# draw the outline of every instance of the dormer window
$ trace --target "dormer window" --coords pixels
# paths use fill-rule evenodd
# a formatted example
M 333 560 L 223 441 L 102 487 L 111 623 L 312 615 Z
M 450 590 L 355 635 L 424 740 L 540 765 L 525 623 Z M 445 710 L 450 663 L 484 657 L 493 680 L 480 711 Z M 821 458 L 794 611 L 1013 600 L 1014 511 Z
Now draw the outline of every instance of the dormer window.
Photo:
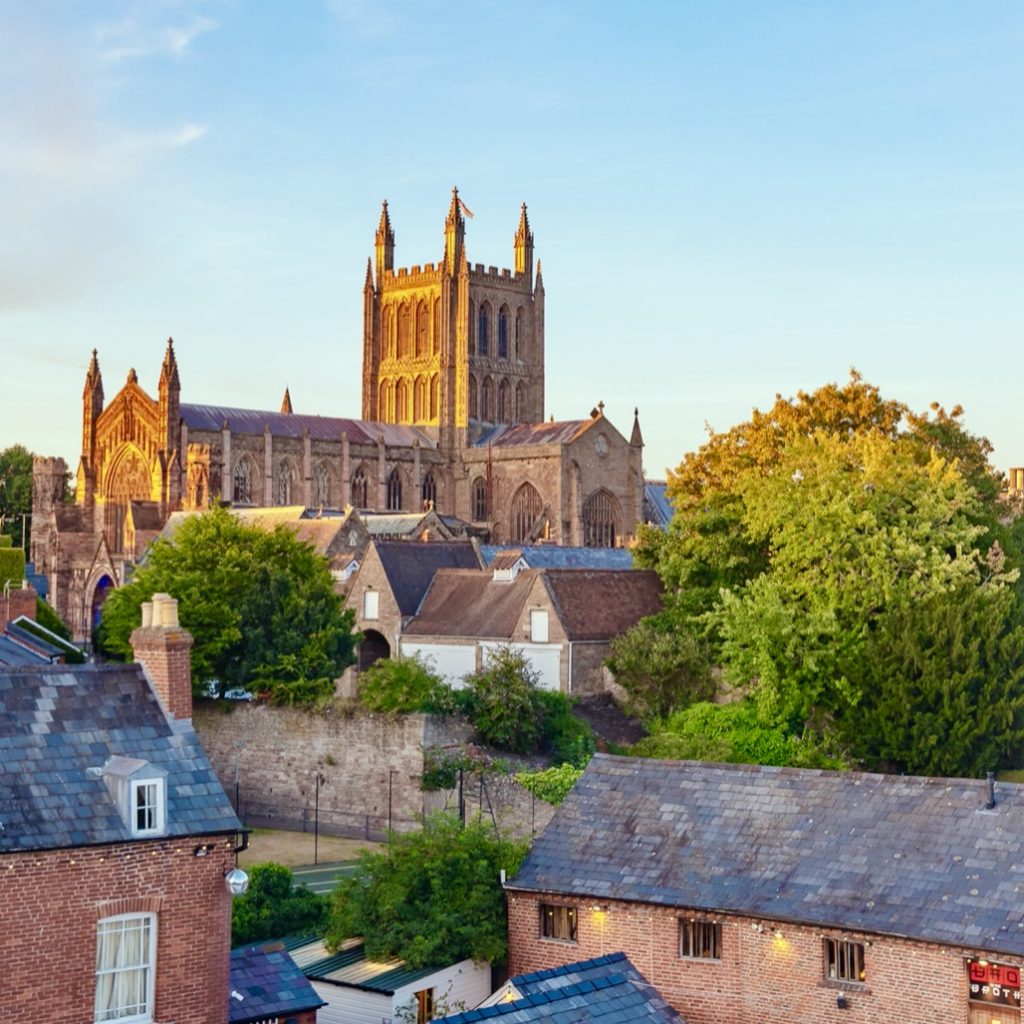
M 135 781 L 131 782 L 133 815 L 132 833 L 137 836 L 158 835 L 164 832 L 165 807 L 164 792 L 164 783 L 162 779 Z
M 166 770 L 143 760 L 115 755 L 107 761 L 100 773 L 114 803 L 130 835 L 139 838 L 165 835 L 167 823 Z

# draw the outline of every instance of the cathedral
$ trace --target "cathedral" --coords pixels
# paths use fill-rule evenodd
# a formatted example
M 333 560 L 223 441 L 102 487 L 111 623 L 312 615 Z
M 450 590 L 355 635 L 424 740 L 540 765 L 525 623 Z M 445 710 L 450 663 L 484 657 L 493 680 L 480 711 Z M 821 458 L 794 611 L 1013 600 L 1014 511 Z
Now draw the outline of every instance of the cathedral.
M 287 389 L 279 412 L 184 403 L 173 341 L 168 340 L 154 398 L 141 387 L 134 369 L 108 403 L 95 350 L 85 377 L 81 455 L 76 474 L 74 505 L 63 504 L 65 461 L 39 456 L 34 463 L 32 558 L 49 583 L 49 599 L 79 640 L 88 640 L 107 591 L 123 583 L 130 568 L 175 510 L 201 510 L 219 501 L 235 507 L 302 506 L 327 513 L 346 508 L 399 512 L 432 508 L 495 543 L 615 546 L 630 542 L 643 509 L 642 437 L 636 414 L 628 439 L 605 418 L 601 402 L 583 420 L 544 421 L 544 286 L 525 204 L 521 210 L 509 270 L 468 262 L 462 201 L 454 189 L 444 229 L 444 253 L 440 262 L 394 267 L 395 235 L 385 201 L 363 290 L 362 419 L 296 413 Z

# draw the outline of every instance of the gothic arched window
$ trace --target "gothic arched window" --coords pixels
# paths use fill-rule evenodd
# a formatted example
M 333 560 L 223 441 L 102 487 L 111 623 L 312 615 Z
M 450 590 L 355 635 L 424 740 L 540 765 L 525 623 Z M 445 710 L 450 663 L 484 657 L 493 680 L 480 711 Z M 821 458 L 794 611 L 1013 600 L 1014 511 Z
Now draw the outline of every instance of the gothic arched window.
M 588 547 L 615 547 L 618 531 L 617 504 L 613 496 L 603 488 L 591 494 L 585 501 L 582 510 L 583 544 Z
M 486 480 L 482 477 L 477 477 L 474 481 L 472 486 L 473 516 L 474 521 L 481 522 L 489 519 L 489 510 L 488 493 Z
M 368 484 L 366 474 L 362 466 L 360 466 L 352 477 L 351 484 L 351 504 L 358 509 L 366 509 L 368 506 Z
M 515 414 L 514 418 L 515 422 L 524 422 L 526 397 L 526 391 L 524 383 L 521 381 L 516 384 L 515 401 Z
M 508 308 L 503 306 L 499 312 L 498 321 L 498 358 L 507 359 L 509 354 L 508 333 Z
M 518 360 L 523 358 L 522 347 L 522 336 L 523 314 L 522 307 L 518 307 L 516 313 L 515 319 L 514 340 L 514 350 L 515 358 Z
M 322 462 L 315 467 L 313 482 L 313 506 L 319 508 L 330 507 L 330 473 L 326 464 Z
M 478 393 L 477 382 L 475 376 L 469 374 L 468 383 L 468 418 L 473 419 L 478 419 Z
M 384 308 L 382 324 L 382 336 L 383 358 L 394 358 L 395 354 L 395 344 L 393 308 L 389 305 Z
M 399 307 L 398 322 L 398 342 L 397 349 L 398 359 L 410 356 L 412 336 L 412 314 L 408 303 L 404 303 Z
M 468 336 L 467 340 L 468 346 L 468 351 L 470 355 L 478 354 L 475 347 L 476 339 L 476 322 L 474 318 L 474 304 L 472 300 L 468 301 Z
M 399 468 L 395 467 L 387 478 L 386 485 L 386 507 L 388 511 L 398 511 L 402 509 L 402 477 Z
M 409 401 L 409 387 L 406 380 L 402 379 L 398 381 L 395 391 L 395 399 L 394 422 L 401 423 L 408 421 Z
M 427 404 L 428 400 L 427 395 L 427 380 L 425 376 L 421 376 L 416 378 L 414 389 L 414 405 L 413 422 L 419 423 L 424 421 L 427 417 Z
M 540 493 L 528 482 L 521 485 L 513 497 L 510 518 L 510 538 L 513 543 L 532 543 L 541 534 L 543 525 L 540 521 L 543 511 L 543 505 Z
M 430 411 L 429 416 L 432 421 L 438 419 L 439 397 L 439 376 L 436 374 L 432 376 L 430 383 Z
M 233 474 L 232 501 L 236 504 L 251 504 L 253 491 L 253 467 L 250 459 L 243 457 L 236 463 Z
M 426 301 L 421 300 L 417 305 L 416 316 L 416 356 L 426 356 L 429 352 L 429 313 Z
M 504 378 L 501 382 L 498 393 L 498 410 L 497 421 L 501 423 L 506 423 L 510 421 L 511 417 L 511 385 L 508 379 Z
M 421 489 L 421 496 L 424 510 L 435 507 L 437 498 L 437 488 L 436 479 L 432 471 L 428 471 L 423 478 Z
M 379 401 L 378 418 L 383 421 L 390 422 L 394 420 L 393 392 L 393 386 L 392 382 L 386 380 L 380 384 L 380 394 Z
M 489 354 L 489 307 L 487 303 L 481 303 L 479 310 L 477 337 L 477 351 L 479 355 L 485 356 Z
M 485 422 L 494 423 L 494 385 L 493 380 L 490 376 L 484 377 L 482 388 L 482 402 L 481 417 Z
M 289 461 L 283 460 L 278 467 L 275 484 L 275 496 L 276 504 L 285 506 L 293 504 L 293 499 L 297 498 L 296 492 L 297 475 L 295 469 Z
M 432 345 L 432 349 L 435 354 L 440 351 L 441 339 L 441 303 L 440 299 L 435 299 L 433 306 Z

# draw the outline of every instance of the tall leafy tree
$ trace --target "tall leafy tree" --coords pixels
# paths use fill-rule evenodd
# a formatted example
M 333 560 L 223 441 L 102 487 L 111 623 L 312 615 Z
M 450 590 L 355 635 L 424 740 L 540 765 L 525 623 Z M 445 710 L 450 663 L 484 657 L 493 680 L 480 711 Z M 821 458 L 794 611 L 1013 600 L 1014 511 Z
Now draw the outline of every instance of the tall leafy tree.
M 224 687 L 255 687 L 269 691 L 275 700 L 292 703 L 308 701 L 332 693 L 332 681 L 353 659 L 353 614 L 341 607 L 326 560 L 282 526 L 270 533 L 241 523 L 224 508 L 187 518 L 172 538 L 156 541 L 128 585 L 113 592 L 104 605 L 97 641 L 104 651 L 122 657 L 131 657 L 130 634 L 140 621 L 140 605 L 156 592 L 166 592 L 178 599 L 182 625 L 193 634 L 192 667 L 196 686 L 215 678 Z
M 30 524 L 28 517 L 32 509 L 32 453 L 22 445 L 13 445 L 0 452 L 0 532 L 11 537 L 14 545 L 20 547 L 24 538 L 24 549 L 28 552 Z
M 303 935 L 321 935 L 326 926 L 328 915 L 328 900 L 303 886 L 296 886 L 293 872 L 286 866 L 274 863 L 255 864 L 249 871 L 249 885 L 245 894 L 232 902 L 232 945 L 236 946 L 263 940 Z
M 450 816 L 437 815 L 427 819 L 421 831 L 392 835 L 388 853 L 363 852 L 356 872 L 344 879 L 336 891 L 326 940 L 334 949 L 348 938 L 363 937 L 368 957 L 375 960 L 402 959 L 411 967 L 438 965 L 470 958 L 480 961 L 503 962 L 507 954 L 507 907 L 500 880 L 501 870 L 513 875 L 525 856 L 526 846 L 498 838 L 482 824 L 462 825 Z

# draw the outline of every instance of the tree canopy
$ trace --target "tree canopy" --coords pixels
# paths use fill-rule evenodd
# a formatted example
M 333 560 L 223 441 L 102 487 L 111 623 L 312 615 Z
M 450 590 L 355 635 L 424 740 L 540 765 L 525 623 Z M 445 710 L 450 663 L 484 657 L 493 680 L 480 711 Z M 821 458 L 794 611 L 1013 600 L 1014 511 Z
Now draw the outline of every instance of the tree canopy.
M 496 838 L 491 830 L 478 823 L 463 825 L 448 815 L 435 815 L 425 820 L 422 831 L 392 834 L 388 852 L 362 852 L 356 872 L 345 878 L 335 892 L 326 941 L 334 949 L 347 939 L 362 936 L 370 960 L 403 959 L 411 968 L 450 963 L 469 958 L 480 961 L 503 962 L 507 954 L 507 907 L 499 875 L 503 868 L 511 876 L 524 859 L 527 846 Z
M 14 445 L 0 451 L 0 532 L 11 537 L 14 544 L 20 547 L 24 538 L 24 551 L 30 550 L 29 543 L 30 523 L 26 516 L 32 512 L 32 453 L 22 445 Z M 23 528 L 27 532 L 23 539 Z
M 270 532 L 240 523 L 229 511 L 219 508 L 185 519 L 172 539 L 157 540 L 127 586 L 114 591 L 104 604 L 97 641 L 104 651 L 122 657 L 131 657 L 130 635 L 141 619 L 140 606 L 156 592 L 165 592 L 178 599 L 181 624 L 193 635 L 192 666 L 194 687 L 198 690 L 207 680 L 217 680 L 222 688 L 245 687 L 269 692 L 275 701 L 301 704 L 333 693 L 333 681 L 353 659 L 353 612 L 342 609 L 326 560 L 282 526 Z
M 274 863 L 255 864 L 249 871 L 249 885 L 246 893 L 232 902 L 232 945 L 236 946 L 258 941 L 300 935 L 321 935 L 326 925 L 328 913 L 328 900 L 305 887 L 295 885 L 293 872 L 286 866 Z
M 998 497 L 1001 478 L 988 465 L 990 445 L 963 429 L 961 408 L 914 414 L 853 373 L 848 383 L 777 401 L 771 410 L 710 439 L 670 477 L 669 492 L 676 510 L 668 533 L 643 536 L 637 558 L 659 570 L 670 593 L 664 618 L 666 630 L 703 630 L 727 678 L 750 697 L 761 727 L 804 739 L 799 757 L 808 758 L 808 743 L 871 768 L 972 775 L 1007 763 L 1024 737 L 1020 602 L 1016 586 L 1022 550 L 1020 523 L 1007 525 Z

